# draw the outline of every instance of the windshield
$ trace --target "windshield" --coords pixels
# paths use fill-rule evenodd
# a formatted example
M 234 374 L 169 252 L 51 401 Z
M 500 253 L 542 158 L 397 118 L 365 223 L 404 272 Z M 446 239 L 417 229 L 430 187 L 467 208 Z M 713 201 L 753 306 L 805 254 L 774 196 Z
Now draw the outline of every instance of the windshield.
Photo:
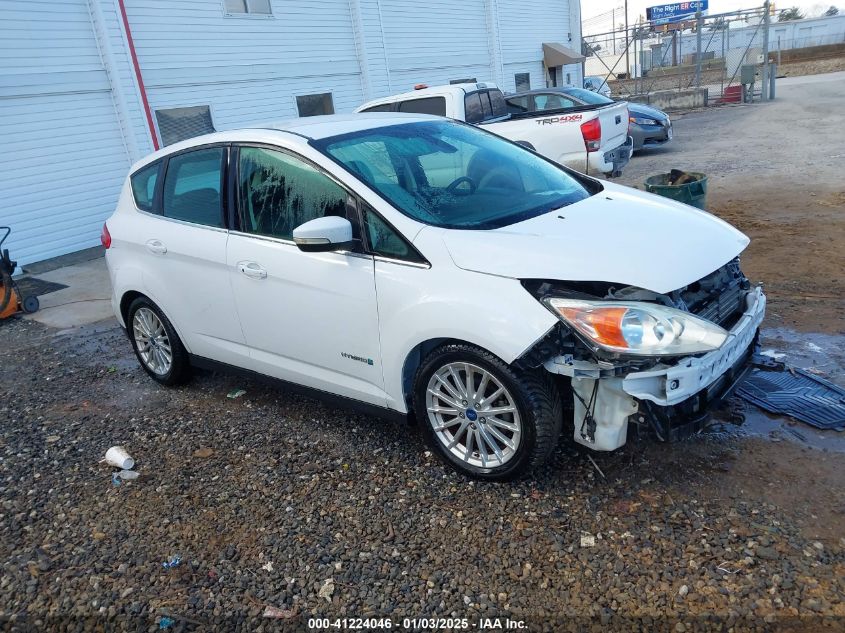
M 596 105 L 601 105 L 614 103 L 614 101 L 599 93 L 584 89 L 576 88 L 568 88 L 563 92 L 587 104 Z M 600 83 L 596 83 L 597 88 Z
M 528 150 L 471 126 L 448 121 L 425 121 L 381 127 L 313 141 L 315 147 L 355 174 L 403 213 L 424 223 L 447 228 L 478 229 L 497 228 L 525 220 L 584 199 L 592 195 L 584 185 L 559 167 Z

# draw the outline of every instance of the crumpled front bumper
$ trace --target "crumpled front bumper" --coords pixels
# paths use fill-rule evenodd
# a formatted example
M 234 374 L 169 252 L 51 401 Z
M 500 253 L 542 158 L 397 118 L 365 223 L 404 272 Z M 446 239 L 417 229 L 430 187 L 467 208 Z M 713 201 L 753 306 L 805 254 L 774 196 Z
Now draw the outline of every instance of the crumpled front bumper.
M 665 431 L 664 440 L 682 436 L 674 432 L 673 409 L 688 407 L 697 415 L 696 423 L 701 422 L 702 407 L 706 408 L 725 395 L 741 376 L 742 365 L 746 364 L 765 313 L 766 298 L 760 287 L 747 292 L 744 312 L 730 331 L 728 340 L 717 350 L 698 357 L 688 357 L 673 365 L 659 364 L 648 370 L 624 373 L 624 368 L 613 362 L 596 363 L 576 360 L 569 356 L 552 358 L 543 365 L 548 371 L 570 377 L 573 394 L 574 440 L 596 450 L 606 451 L 615 450 L 626 443 L 628 419 L 645 420 L 647 416 L 657 415 L 659 424 Z
M 728 340 L 718 349 L 697 358 L 688 358 L 675 365 L 629 374 L 622 380 L 622 390 L 638 399 L 650 401 L 662 406 L 670 406 L 681 402 L 711 385 L 739 361 L 749 348 L 765 315 L 766 298 L 759 286 L 746 295 L 746 309 L 742 316 L 730 332 Z

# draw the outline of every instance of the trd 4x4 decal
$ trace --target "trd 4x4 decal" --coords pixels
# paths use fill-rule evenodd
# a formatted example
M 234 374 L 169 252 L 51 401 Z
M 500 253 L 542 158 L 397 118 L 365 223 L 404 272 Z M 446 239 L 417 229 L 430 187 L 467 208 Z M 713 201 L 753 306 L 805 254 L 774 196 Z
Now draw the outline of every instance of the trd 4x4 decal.
M 553 117 L 542 119 L 537 119 L 536 122 L 539 125 L 543 125 L 559 123 L 578 122 L 583 119 L 583 114 L 571 114 L 557 117 Z

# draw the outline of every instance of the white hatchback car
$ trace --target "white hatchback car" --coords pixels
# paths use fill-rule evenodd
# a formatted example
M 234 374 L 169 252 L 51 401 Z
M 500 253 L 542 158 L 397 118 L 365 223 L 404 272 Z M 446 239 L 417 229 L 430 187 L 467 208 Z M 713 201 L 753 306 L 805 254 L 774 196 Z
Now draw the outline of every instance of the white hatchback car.
M 373 114 L 306 118 L 271 127 L 215 133 L 167 147 L 134 165 L 115 211 L 103 229 L 115 313 L 126 329 L 143 369 L 158 382 L 170 385 L 186 380 L 192 366 L 226 366 L 265 376 L 375 412 L 415 417 L 437 453 L 460 472 L 487 479 L 508 479 L 541 463 L 555 447 L 565 418 L 574 428 L 574 440 L 598 450 L 612 450 L 625 443 L 629 424 L 648 426 L 666 441 L 699 429 L 705 412 L 742 375 L 764 313 L 765 296 L 741 274 L 737 258 L 749 239 L 723 221 L 698 209 L 571 172 L 520 146 L 472 126 L 424 115 Z

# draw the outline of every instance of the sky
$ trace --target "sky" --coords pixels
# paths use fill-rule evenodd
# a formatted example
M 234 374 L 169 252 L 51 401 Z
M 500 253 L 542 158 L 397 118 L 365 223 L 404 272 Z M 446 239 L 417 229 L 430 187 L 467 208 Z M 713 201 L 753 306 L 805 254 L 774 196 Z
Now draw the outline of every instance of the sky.
M 606 32 L 612 30 L 613 17 L 610 10 L 616 9 L 616 24 L 624 24 L 623 0 L 581 0 L 583 28 L 585 34 Z M 793 6 L 799 6 L 808 17 L 819 15 L 827 9 L 832 4 L 839 7 L 841 13 L 845 13 L 845 0 L 831 0 L 827 2 L 821 2 L 817 0 L 774 0 L 776 10 Z M 762 6 L 762 0 L 758 2 L 751 0 L 709 0 L 709 14 L 711 15 Z M 640 15 L 645 20 L 646 7 L 662 4 L 664 2 L 652 0 L 628 0 L 629 23 L 635 23 Z M 676 1 L 666 0 L 667 3 Z

